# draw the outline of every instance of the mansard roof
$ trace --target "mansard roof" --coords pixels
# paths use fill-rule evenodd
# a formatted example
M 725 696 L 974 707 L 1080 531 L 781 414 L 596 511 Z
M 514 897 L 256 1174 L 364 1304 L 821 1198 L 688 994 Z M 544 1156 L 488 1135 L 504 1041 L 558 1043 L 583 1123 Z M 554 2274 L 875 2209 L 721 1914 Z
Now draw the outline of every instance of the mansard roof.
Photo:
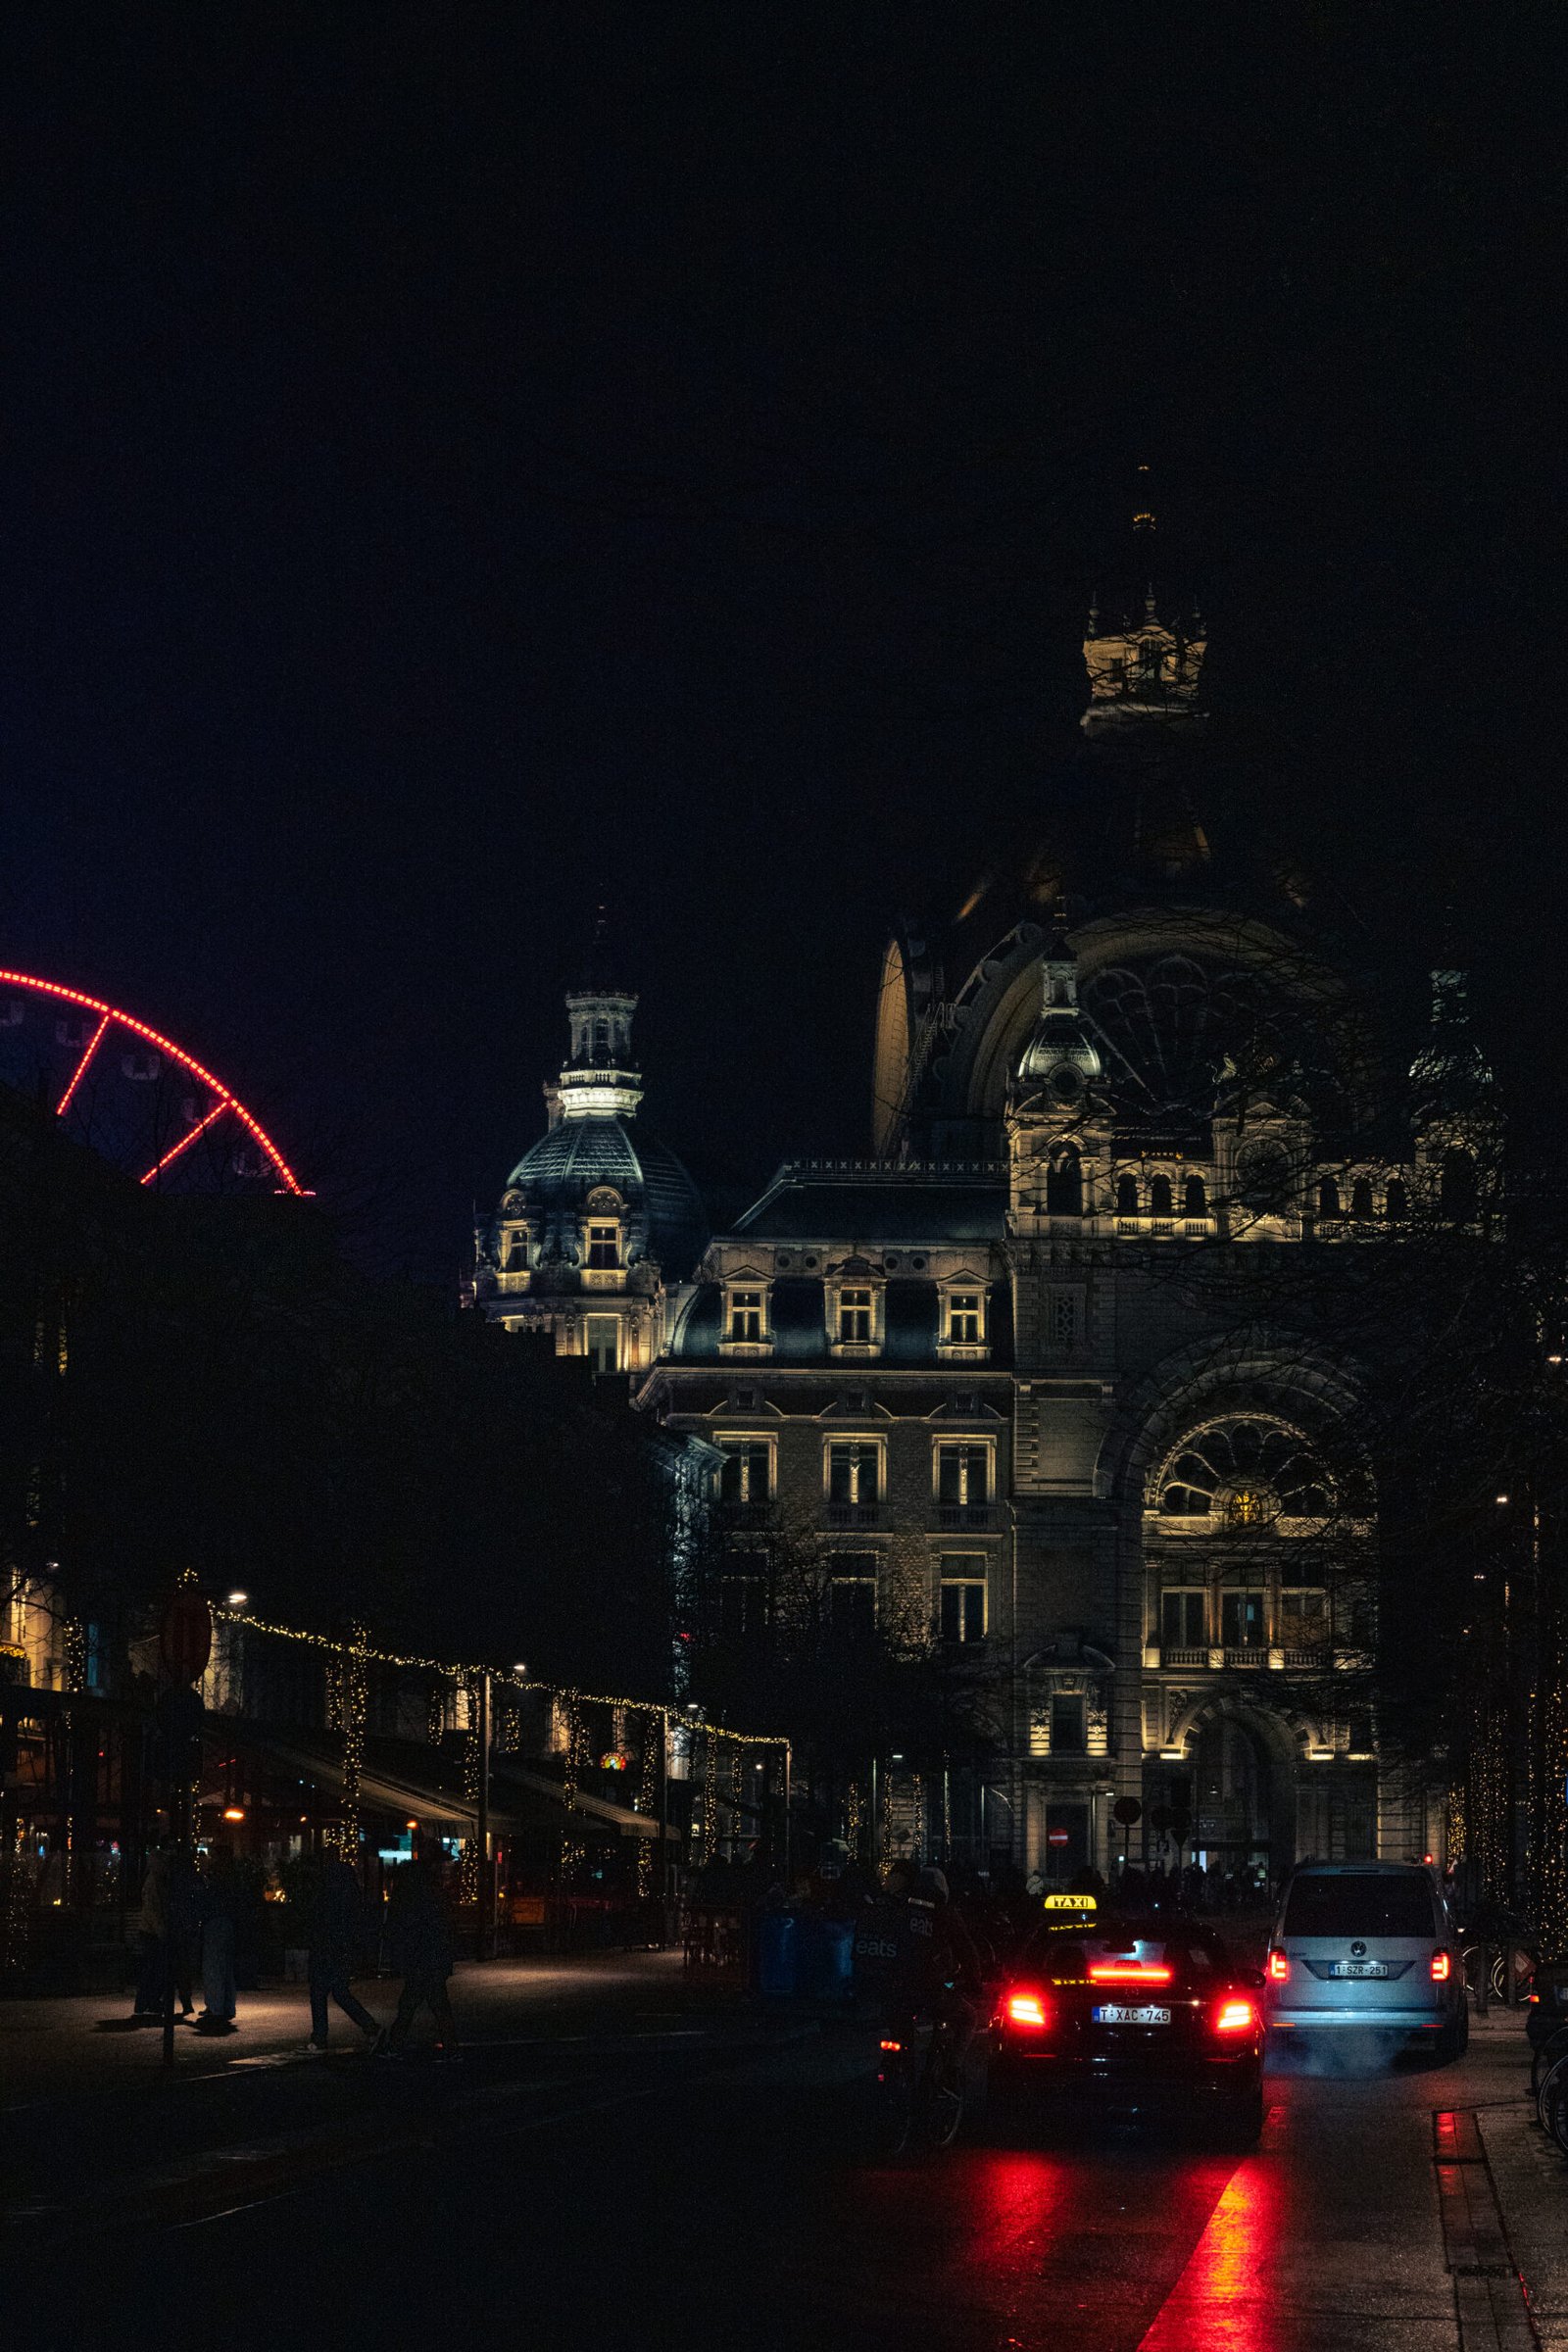
M 778 1242 L 820 1242 L 826 1247 L 852 1236 L 861 1243 L 939 1246 L 1002 1240 L 1005 1231 L 1006 1174 L 1001 1162 L 933 1164 L 864 1161 L 804 1160 L 783 1164 L 760 1199 L 739 1220 L 735 1232 Z

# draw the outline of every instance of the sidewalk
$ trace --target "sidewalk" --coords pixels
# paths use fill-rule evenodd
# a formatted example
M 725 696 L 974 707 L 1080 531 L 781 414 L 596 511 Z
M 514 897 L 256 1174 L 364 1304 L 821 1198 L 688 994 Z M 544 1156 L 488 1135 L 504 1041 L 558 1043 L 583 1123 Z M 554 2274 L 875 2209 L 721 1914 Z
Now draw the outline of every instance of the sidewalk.
M 1520 2013 L 1495 2008 L 1486 2020 L 1472 2019 L 1472 2036 L 1494 2044 L 1517 2041 L 1518 2095 L 1483 2105 L 1477 2111 L 1477 2120 L 1510 2255 L 1523 2279 L 1542 2352 L 1568 2352 L 1568 2161 L 1539 2127 L 1529 2091 L 1530 2053 Z
M 163 2077 L 159 2028 L 130 2023 L 128 1995 L 87 1994 L 0 2001 L 0 2116 L 50 2097 L 137 2086 Z M 451 1987 L 463 2038 L 485 2042 L 516 2031 L 525 2020 L 535 2033 L 548 2033 L 568 2012 L 648 2000 L 675 2014 L 685 2006 L 678 1952 L 593 1954 L 569 1960 L 515 1960 L 458 1964 Z M 312 2032 L 307 1986 L 286 1984 L 239 1994 L 237 2033 L 213 2038 L 195 2032 L 191 2021 L 176 2021 L 175 2070 L 181 2078 L 223 2074 L 243 2061 L 299 2052 Z M 355 1988 L 370 2012 L 389 2021 L 397 2005 L 398 1979 L 356 1978 Z M 331 2011 L 331 2046 L 346 2051 L 360 2046 L 359 2034 L 334 2006 Z

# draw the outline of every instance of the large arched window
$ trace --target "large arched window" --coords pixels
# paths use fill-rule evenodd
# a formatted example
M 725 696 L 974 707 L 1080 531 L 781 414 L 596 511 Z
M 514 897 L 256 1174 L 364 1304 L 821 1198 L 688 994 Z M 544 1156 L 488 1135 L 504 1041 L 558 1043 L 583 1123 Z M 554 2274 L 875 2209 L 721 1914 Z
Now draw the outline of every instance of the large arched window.
M 1183 1201 L 1183 1214 L 1189 1218 L 1200 1218 L 1206 1216 L 1206 1188 L 1202 1176 L 1191 1174 L 1185 1179 Z
M 1075 1147 L 1067 1145 L 1054 1158 L 1047 1175 L 1047 1209 L 1049 1214 L 1079 1215 L 1083 1214 L 1083 1182 L 1080 1156 Z
M 1169 1461 L 1158 1483 L 1158 1509 L 1167 1518 L 1205 1522 L 1239 1534 L 1262 1532 L 1282 1521 L 1322 1520 L 1331 1508 L 1331 1485 L 1317 1452 L 1299 1433 L 1280 1423 L 1250 1415 L 1219 1420 L 1192 1436 Z
M 1173 1213 L 1173 1197 L 1171 1180 L 1167 1175 L 1157 1174 L 1152 1178 L 1150 1188 L 1150 1202 L 1151 1214 L 1156 1217 L 1170 1217 Z
M 1117 1179 L 1116 1205 L 1117 1214 L 1121 1216 L 1136 1216 L 1139 1212 L 1139 1194 L 1137 1181 L 1133 1176 L 1125 1174 Z
M 1400 1223 L 1407 1221 L 1409 1215 L 1407 1189 L 1403 1180 L 1396 1175 L 1388 1183 L 1386 1197 L 1386 1213 L 1390 1222 Z
M 1317 1211 L 1319 1217 L 1326 1220 L 1339 1218 L 1342 1212 L 1340 1192 L 1337 1180 L 1331 1176 L 1325 1176 L 1319 1182 Z

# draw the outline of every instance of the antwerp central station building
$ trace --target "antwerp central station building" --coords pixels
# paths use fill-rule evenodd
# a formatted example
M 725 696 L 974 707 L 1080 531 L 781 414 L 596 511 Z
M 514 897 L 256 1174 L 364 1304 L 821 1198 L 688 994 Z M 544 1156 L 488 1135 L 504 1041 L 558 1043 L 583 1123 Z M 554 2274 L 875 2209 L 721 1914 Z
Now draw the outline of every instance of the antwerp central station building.
M 698 1447 L 717 1486 L 727 1635 L 744 1640 L 766 1606 L 769 1537 L 813 1547 L 847 1643 L 873 1624 L 899 1629 L 984 1691 L 992 1735 L 985 1762 L 942 1775 L 878 1757 L 883 1834 L 1057 1878 L 1123 1853 L 1116 1799 L 1141 1800 L 1132 1856 L 1254 1882 L 1301 1857 L 1442 1856 L 1441 1791 L 1422 1770 L 1380 1756 L 1374 1686 L 1378 1467 L 1359 1454 L 1368 1366 L 1307 1337 L 1278 1299 L 1338 1279 L 1356 1254 L 1473 1183 L 1450 1082 L 1488 1083 L 1464 1025 L 1462 981 L 1440 973 L 1434 1031 L 1409 1074 L 1363 1034 L 1298 874 L 1245 865 L 1209 815 L 1201 708 L 1202 624 L 1159 614 L 1152 594 L 1127 613 L 1092 614 L 1085 649 L 1089 698 L 1076 766 L 1011 874 L 974 893 L 946 930 L 887 942 L 875 1016 L 872 1156 L 786 1163 L 731 1231 L 708 1238 L 698 1196 L 674 1155 L 642 1133 L 630 1032 L 635 1000 L 597 969 L 569 996 L 570 1046 L 546 1135 L 520 1161 L 479 1245 L 483 1311 L 629 1376 L 633 1402 Z M 863 1789 L 831 1827 L 855 1830 Z

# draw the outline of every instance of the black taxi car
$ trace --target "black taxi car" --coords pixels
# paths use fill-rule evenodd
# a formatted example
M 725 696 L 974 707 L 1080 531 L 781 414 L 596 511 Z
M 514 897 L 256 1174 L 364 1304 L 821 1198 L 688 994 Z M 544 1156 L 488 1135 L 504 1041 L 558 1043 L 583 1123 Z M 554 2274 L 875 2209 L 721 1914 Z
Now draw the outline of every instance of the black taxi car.
M 1078 2103 L 1141 2114 L 1181 2112 L 1201 2117 L 1228 2145 L 1251 2146 L 1261 2131 L 1264 2037 L 1261 1971 L 1238 1965 L 1215 1935 L 1164 1914 L 1145 1919 L 1111 1917 L 1066 1931 L 1044 1922 L 1019 1953 L 997 1999 L 991 2026 L 990 2096 L 995 2100 L 1022 2105 Z

